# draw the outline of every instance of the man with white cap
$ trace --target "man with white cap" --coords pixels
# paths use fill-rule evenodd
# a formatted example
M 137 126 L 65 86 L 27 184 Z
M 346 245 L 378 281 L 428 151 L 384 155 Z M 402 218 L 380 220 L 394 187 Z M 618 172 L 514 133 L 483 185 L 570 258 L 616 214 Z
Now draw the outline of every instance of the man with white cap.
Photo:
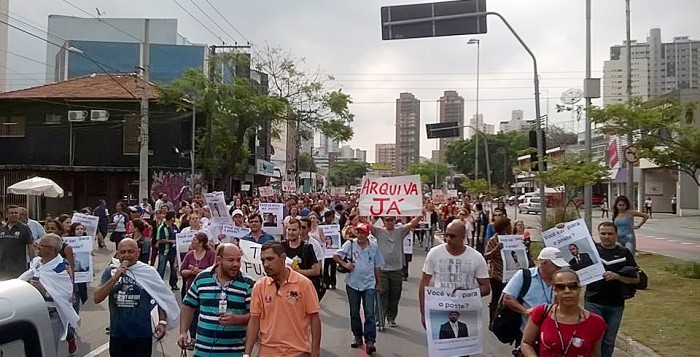
M 553 304 L 552 284 L 554 275 L 560 268 L 570 266 L 564 259 L 560 250 L 553 247 L 545 247 L 541 251 L 538 257 L 538 266 L 516 272 L 503 290 L 503 299 L 505 306 L 523 315 L 523 322 L 521 326 L 521 331 L 523 330 L 527 322 L 529 314 L 534 307 L 543 304 Z M 530 280 L 529 288 L 523 297 L 522 302 L 518 302 L 517 298 L 523 285 L 524 281 L 528 279 L 528 275 Z
M 235 228 L 236 227 L 247 227 L 244 221 L 244 215 L 243 211 L 239 209 L 235 209 L 232 213 L 233 220 Z

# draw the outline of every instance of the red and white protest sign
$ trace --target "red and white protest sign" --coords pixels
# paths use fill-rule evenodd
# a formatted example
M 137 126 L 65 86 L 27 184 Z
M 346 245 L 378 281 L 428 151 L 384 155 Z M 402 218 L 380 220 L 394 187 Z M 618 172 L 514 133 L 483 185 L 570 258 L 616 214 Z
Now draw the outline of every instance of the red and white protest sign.
M 260 196 L 263 197 L 269 197 L 274 196 L 274 191 L 272 187 L 270 186 L 263 186 L 258 188 Z
M 360 215 L 365 216 L 418 216 L 422 214 L 422 193 L 421 180 L 419 175 L 413 175 L 409 176 L 404 176 L 373 178 L 365 177 L 362 182 L 359 200 L 359 205 Z
M 297 191 L 295 182 L 293 181 L 283 181 L 282 184 L 282 189 L 284 193 L 294 193 Z
M 447 198 L 458 198 L 458 190 L 454 189 L 451 189 L 447 190 Z

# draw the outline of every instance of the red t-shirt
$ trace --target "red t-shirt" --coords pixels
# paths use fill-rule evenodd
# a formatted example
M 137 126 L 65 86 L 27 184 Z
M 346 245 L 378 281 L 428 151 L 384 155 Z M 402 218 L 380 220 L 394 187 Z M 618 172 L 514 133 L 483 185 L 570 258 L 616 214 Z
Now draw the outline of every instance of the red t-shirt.
M 569 324 L 559 323 L 559 326 L 564 345 L 563 350 L 555 322 L 550 316 L 544 316 L 545 309 L 545 305 L 541 305 L 534 308 L 530 314 L 530 318 L 533 323 L 540 326 L 540 344 L 539 357 L 585 357 L 591 356 L 597 342 L 601 340 L 606 330 L 607 326 L 602 317 L 590 312 L 590 316 L 579 324 Z M 569 344 L 573 337 L 574 332 L 576 332 L 575 340 L 571 344 L 566 356 L 563 355 L 564 350 Z

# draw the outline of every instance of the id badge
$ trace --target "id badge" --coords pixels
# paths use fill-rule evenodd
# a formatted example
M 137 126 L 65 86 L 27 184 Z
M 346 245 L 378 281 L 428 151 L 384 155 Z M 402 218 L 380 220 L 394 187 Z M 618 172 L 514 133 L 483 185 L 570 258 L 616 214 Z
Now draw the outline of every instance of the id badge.
M 221 297 L 220 295 L 220 297 L 218 307 L 219 314 L 222 314 L 227 312 L 227 301 L 226 296 L 223 292 Z
M 573 346 L 579 348 L 583 346 L 584 340 L 580 338 L 574 337 L 572 343 Z

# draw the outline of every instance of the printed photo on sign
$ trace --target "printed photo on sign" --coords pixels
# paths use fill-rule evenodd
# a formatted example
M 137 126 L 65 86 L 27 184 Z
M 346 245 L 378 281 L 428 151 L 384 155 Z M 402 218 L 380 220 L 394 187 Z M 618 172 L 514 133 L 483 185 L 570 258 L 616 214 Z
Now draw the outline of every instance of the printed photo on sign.
M 211 221 L 221 225 L 223 224 L 232 223 L 232 217 L 228 214 L 228 210 L 226 205 L 224 196 L 223 192 L 217 191 L 218 192 L 205 193 L 205 199 L 208 206 L 210 210 L 211 216 Z
M 260 203 L 259 210 L 263 220 L 262 229 L 267 233 L 274 235 L 281 235 L 283 230 L 283 203 Z
M 425 294 L 426 324 L 429 354 L 430 357 L 451 357 L 480 354 L 483 349 L 482 316 L 483 312 L 479 289 L 465 290 L 455 290 L 426 287 Z
M 582 285 L 586 285 L 590 283 L 603 279 L 603 274 L 606 272 L 599 256 L 593 240 L 583 219 L 579 219 L 566 223 L 563 228 L 553 228 L 543 232 L 542 237 L 545 246 L 558 248 L 561 253 L 562 257 L 578 275 Z
M 332 258 L 333 256 L 341 246 L 341 241 L 340 228 L 338 224 L 332 224 L 330 225 L 322 225 L 320 226 L 324 235 L 322 241 L 322 245 L 324 249 L 324 254 L 326 258 Z
M 81 236 L 77 237 L 64 237 L 62 241 L 73 248 L 75 269 L 74 275 L 76 283 L 88 283 L 92 282 L 94 269 L 92 252 L 93 248 L 93 237 L 89 236 Z
M 523 268 L 528 268 L 528 262 L 526 248 L 523 242 L 523 235 L 499 235 L 498 240 L 503 246 L 500 252 L 503 265 L 503 272 L 502 281 L 506 282 L 519 270 Z
M 74 213 L 71 219 L 71 223 L 81 223 L 85 229 L 86 235 L 94 237 L 97 235 L 98 224 L 99 222 L 99 217 L 95 216 L 78 213 Z
M 375 178 L 364 177 L 362 182 L 358 204 L 359 210 L 361 216 L 418 216 L 422 214 L 423 203 L 422 190 L 422 183 L 419 175 L 412 175 L 408 176 L 384 177 Z
M 231 225 L 224 225 L 222 228 L 222 232 L 223 238 L 218 239 L 222 243 L 233 243 L 238 245 L 240 238 L 244 237 L 250 233 L 250 228 L 244 227 L 238 227 Z

